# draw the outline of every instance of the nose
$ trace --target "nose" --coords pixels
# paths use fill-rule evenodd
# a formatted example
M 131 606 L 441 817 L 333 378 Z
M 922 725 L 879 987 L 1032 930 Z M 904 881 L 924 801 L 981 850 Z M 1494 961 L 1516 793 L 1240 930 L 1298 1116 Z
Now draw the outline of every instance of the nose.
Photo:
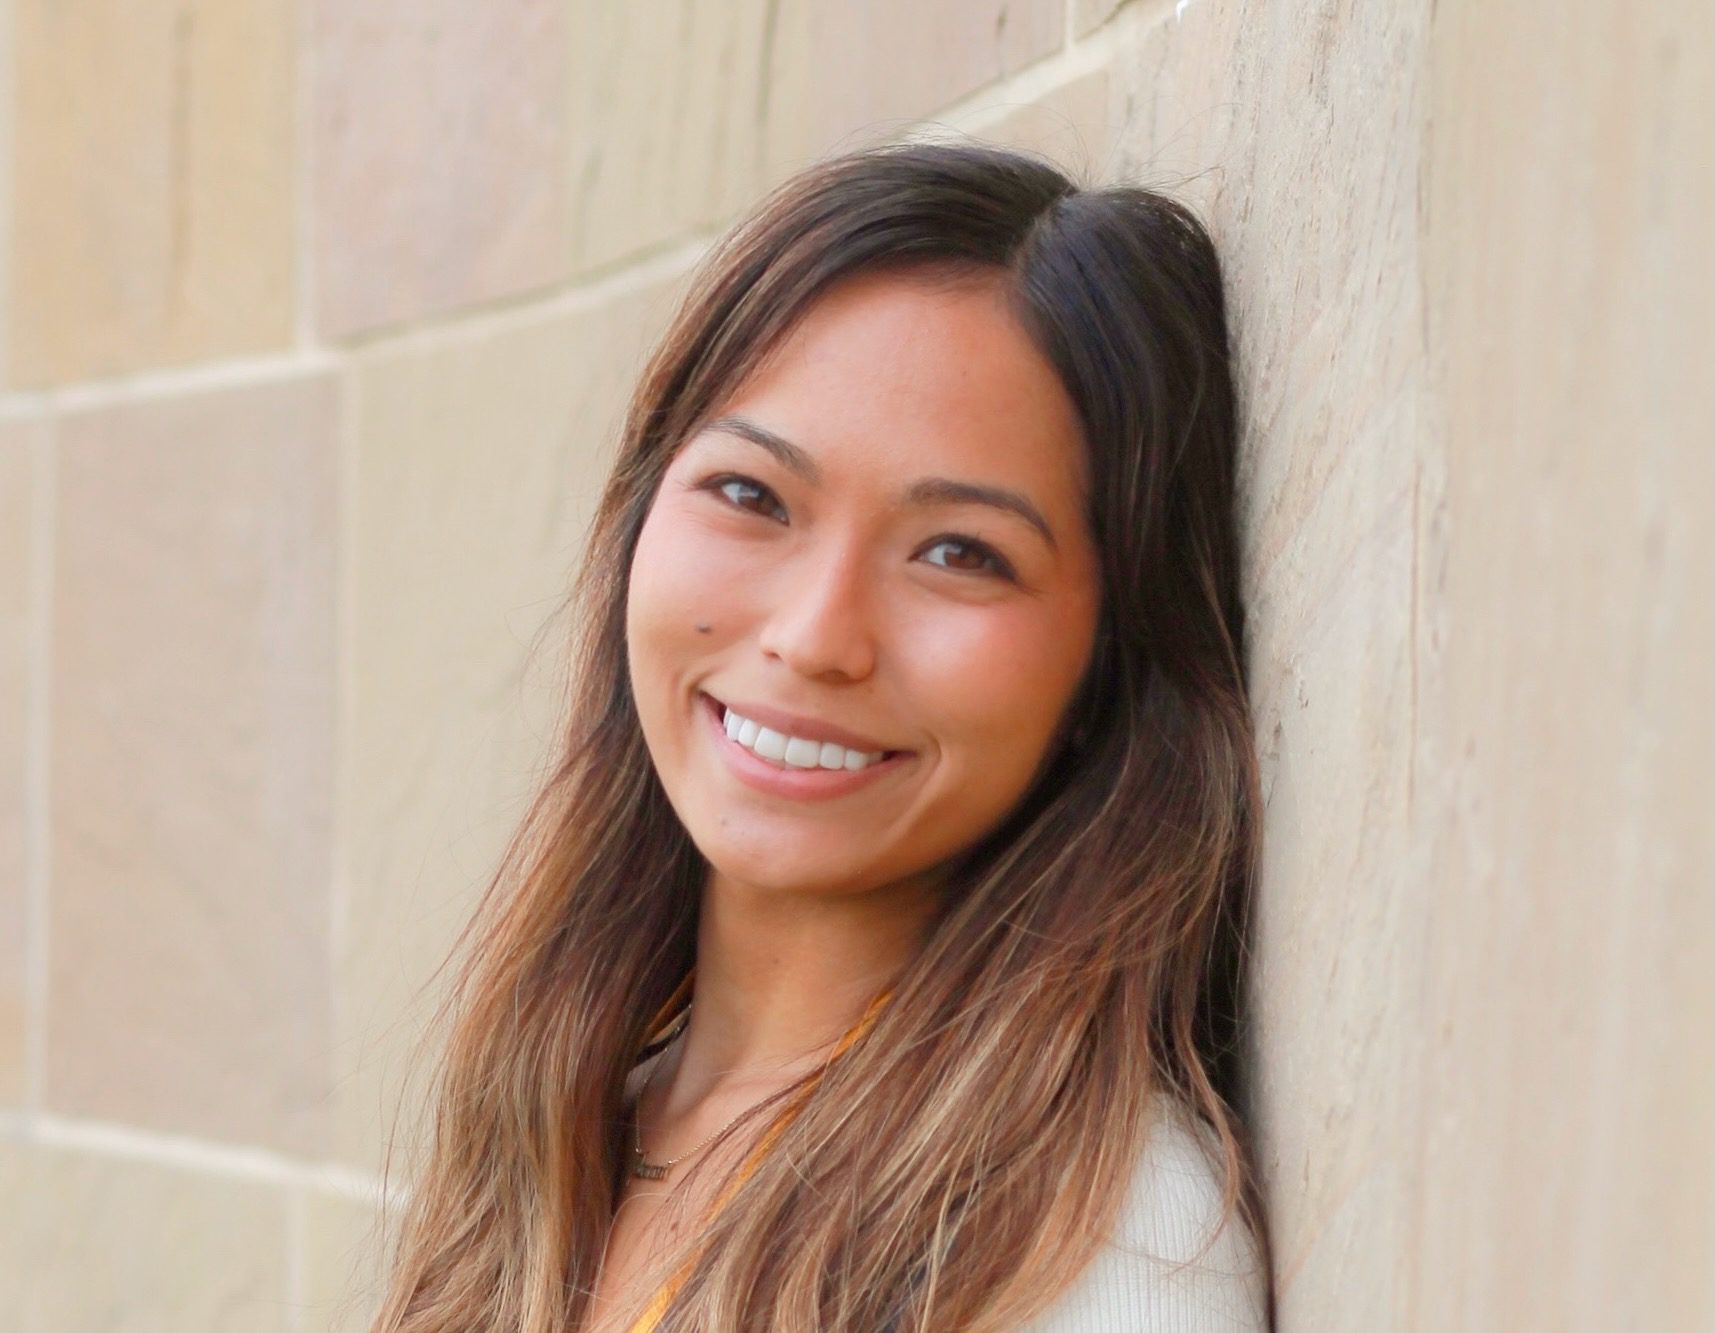
M 812 678 L 861 680 L 873 671 L 876 658 L 875 629 L 861 555 L 852 545 L 830 546 L 826 550 L 798 552 L 774 584 L 774 599 L 759 637 L 761 650 L 801 675 Z

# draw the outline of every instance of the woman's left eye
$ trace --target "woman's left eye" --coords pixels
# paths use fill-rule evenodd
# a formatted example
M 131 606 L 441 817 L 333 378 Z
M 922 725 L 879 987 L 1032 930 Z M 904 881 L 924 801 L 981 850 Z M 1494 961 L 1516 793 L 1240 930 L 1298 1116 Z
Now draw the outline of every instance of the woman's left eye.
M 734 474 L 720 474 L 702 483 L 704 487 L 720 494 L 731 507 L 772 518 L 784 515 L 784 508 L 768 488 L 747 477 Z M 760 502 L 760 507 L 750 502 Z
M 982 543 L 966 538 L 947 536 L 936 539 L 925 551 L 924 555 L 928 562 L 956 572 L 971 573 L 991 572 L 1011 580 L 1014 575 L 1008 562 L 991 548 Z M 934 559 L 933 553 L 950 549 L 955 553 L 950 558 Z

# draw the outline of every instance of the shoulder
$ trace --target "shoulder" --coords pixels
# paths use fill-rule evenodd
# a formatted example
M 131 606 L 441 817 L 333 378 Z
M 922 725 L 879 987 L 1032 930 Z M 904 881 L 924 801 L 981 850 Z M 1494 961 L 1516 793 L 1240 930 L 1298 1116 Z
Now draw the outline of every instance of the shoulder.
M 1267 1333 L 1267 1277 L 1254 1236 L 1236 1214 L 1221 1226 L 1222 1183 L 1216 1161 L 1213 1136 L 1191 1114 L 1166 1100 L 1137 1166 L 1113 1234 L 1080 1278 L 1023 1333 L 1119 1333 L 1123 1330 L 1156 1329 L 1174 1333 Z

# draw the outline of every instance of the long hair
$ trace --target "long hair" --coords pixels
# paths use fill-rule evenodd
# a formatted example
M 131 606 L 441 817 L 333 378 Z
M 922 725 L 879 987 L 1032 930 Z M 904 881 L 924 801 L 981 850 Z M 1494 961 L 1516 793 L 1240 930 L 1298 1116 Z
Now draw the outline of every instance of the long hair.
M 1012 312 L 1063 381 L 1079 413 L 1090 476 L 1088 519 L 1100 557 L 1102 608 L 1092 660 L 1035 782 L 998 828 L 961 855 L 938 914 L 867 1035 L 798 1093 L 799 1111 L 699 1237 L 661 1327 L 686 1330 L 1001 1330 L 1045 1306 L 1076 1277 L 1116 1215 L 1165 1093 L 1213 1129 L 1224 1173 L 1223 1224 L 1236 1212 L 1267 1243 L 1227 1063 L 1238 1031 L 1242 943 L 1261 802 L 1245 687 L 1234 522 L 1235 411 L 1219 264 L 1206 230 L 1179 202 L 1134 185 L 1085 190 L 1041 159 L 987 145 L 912 142 L 825 159 L 779 186 L 707 255 L 637 385 L 573 595 L 568 701 L 558 756 L 452 955 L 463 960 L 437 1018 L 447 1027 L 426 1160 L 412 1188 L 375 1333 L 559 1333 L 585 1320 L 624 1166 L 625 1085 L 652 1018 L 691 969 L 705 862 L 670 807 L 646 749 L 628 682 L 624 610 L 631 557 L 664 470 L 678 448 L 832 283 L 867 270 L 1000 280 Z

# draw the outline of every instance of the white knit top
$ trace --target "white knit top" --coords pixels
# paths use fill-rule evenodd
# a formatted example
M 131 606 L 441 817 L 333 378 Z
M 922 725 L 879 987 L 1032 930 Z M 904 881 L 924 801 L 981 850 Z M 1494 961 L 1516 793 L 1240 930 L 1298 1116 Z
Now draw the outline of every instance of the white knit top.
M 1254 1236 L 1235 1214 L 1195 1265 L 1172 1272 L 1172 1266 L 1196 1255 L 1221 1219 L 1221 1183 L 1212 1153 L 1213 1136 L 1186 1113 L 1166 1105 L 1150 1136 L 1113 1235 L 1070 1289 L 1019 1333 L 1267 1333 L 1267 1280 Z

